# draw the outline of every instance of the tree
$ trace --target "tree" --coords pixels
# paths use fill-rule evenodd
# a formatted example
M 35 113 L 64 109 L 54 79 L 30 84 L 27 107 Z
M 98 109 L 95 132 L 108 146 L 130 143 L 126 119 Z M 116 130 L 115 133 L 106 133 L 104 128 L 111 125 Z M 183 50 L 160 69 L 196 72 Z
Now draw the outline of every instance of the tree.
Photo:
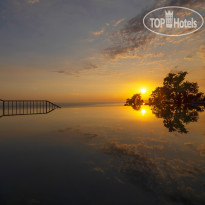
M 160 104 L 164 102 L 165 102 L 166 98 L 166 89 L 162 87 L 158 87 L 152 92 L 151 97 L 149 100 L 150 101 L 154 104 Z
M 150 100 L 151 104 L 161 104 L 166 103 L 179 104 L 177 105 L 183 104 L 202 101 L 204 100 L 204 94 L 201 92 L 199 92 L 199 87 L 197 83 L 193 82 L 185 81 L 184 83 L 185 78 L 188 73 L 186 72 L 180 72 L 176 74 L 170 73 L 164 78 L 163 85 L 162 87 L 158 87 L 152 92 Z
M 131 99 L 129 97 L 126 101 L 125 106 L 139 105 L 143 103 L 143 100 L 141 98 L 141 94 L 134 94 Z

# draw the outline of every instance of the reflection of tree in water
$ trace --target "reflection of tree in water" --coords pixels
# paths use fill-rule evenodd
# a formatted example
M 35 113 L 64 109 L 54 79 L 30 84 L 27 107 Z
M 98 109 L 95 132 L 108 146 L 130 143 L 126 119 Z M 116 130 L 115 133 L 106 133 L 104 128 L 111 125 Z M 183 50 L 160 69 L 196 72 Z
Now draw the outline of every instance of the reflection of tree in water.
M 135 110 L 139 111 L 141 108 L 141 104 L 135 104 L 137 105 L 132 105 L 132 108 Z
M 187 124 L 191 122 L 197 122 L 199 117 L 198 114 L 199 112 L 203 112 L 204 110 L 204 108 L 200 107 L 192 107 L 184 105 L 179 106 L 169 105 L 158 105 L 160 106 L 155 105 L 151 107 L 153 114 L 155 114 L 157 118 L 162 118 L 165 120 L 163 121 L 165 128 L 166 126 L 169 130 L 169 132 L 177 131 L 180 133 L 186 133 L 188 132 L 185 126 L 185 124 Z
M 195 205 L 200 204 L 204 204 L 205 200 L 203 191 L 204 185 L 203 181 L 202 181 L 204 174 L 203 174 L 205 170 L 201 170 L 201 169 L 177 159 L 166 161 L 159 158 L 153 158 L 153 155 L 148 156 L 148 149 L 152 151 L 159 148 L 156 148 L 144 145 L 130 145 L 126 144 L 110 143 L 103 147 L 104 152 L 109 155 L 112 156 L 111 161 L 111 166 L 120 173 L 124 176 L 132 183 L 146 191 L 151 193 L 157 198 L 158 202 L 152 204 L 191 204 Z

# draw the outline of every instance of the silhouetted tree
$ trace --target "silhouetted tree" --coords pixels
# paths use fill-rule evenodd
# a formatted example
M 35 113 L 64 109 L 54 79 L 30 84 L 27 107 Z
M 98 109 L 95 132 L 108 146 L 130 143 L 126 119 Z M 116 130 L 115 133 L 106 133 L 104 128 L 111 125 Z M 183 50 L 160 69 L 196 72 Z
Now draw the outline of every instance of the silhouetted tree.
M 152 104 L 160 104 L 166 101 L 166 95 L 165 88 L 163 87 L 158 87 L 152 92 L 151 96 L 150 101 L 151 99 Z
M 199 92 L 199 87 L 197 83 L 186 81 L 184 83 L 185 78 L 188 73 L 186 72 L 180 72 L 176 74 L 173 73 L 169 73 L 167 77 L 164 78 L 163 85 L 162 87 L 158 87 L 152 92 L 151 97 L 149 100 L 150 104 L 159 104 L 168 103 L 179 104 L 177 105 L 195 102 L 200 102 L 204 100 L 204 94 L 201 92 Z
M 125 106 L 140 105 L 144 102 L 143 101 L 141 98 L 141 94 L 134 94 L 131 99 L 129 97 L 126 101 Z

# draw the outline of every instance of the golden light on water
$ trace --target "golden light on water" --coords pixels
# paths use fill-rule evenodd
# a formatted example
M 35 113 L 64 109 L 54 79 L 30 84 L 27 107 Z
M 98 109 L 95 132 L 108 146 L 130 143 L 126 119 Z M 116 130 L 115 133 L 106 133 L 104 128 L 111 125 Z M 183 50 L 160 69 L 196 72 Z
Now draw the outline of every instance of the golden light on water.
M 147 114 L 146 113 L 146 110 L 145 109 L 141 109 L 142 116 L 143 115 Z
M 146 120 L 146 122 L 156 120 L 155 118 L 156 118 L 154 114 L 153 114 L 150 106 L 146 105 L 140 105 L 142 106 L 138 109 L 134 109 L 129 106 L 125 106 L 124 108 L 126 112 L 126 115 L 129 115 L 129 118 L 134 119 L 137 121 L 141 121 L 145 122 Z

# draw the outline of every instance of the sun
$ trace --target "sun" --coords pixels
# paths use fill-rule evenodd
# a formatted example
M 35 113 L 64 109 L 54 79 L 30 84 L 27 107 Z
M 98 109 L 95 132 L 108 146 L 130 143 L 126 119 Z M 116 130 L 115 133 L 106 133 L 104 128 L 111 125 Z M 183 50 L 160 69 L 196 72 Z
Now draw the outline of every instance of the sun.
M 144 88 L 142 88 L 141 91 L 142 94 L 146 93 L 146 89 Z

